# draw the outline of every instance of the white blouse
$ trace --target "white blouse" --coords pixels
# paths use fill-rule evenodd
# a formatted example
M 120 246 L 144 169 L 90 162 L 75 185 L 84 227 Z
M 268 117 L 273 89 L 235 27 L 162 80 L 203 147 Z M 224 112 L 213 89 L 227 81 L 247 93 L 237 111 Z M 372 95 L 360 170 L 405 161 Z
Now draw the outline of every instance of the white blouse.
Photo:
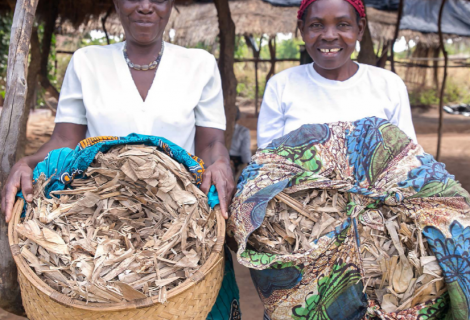
M 272 77 L 267 84 L 258 121 L 258 147 L 265 147 L 273 140 L 297 129 L 304 124 L 321 123 L 328 123 L 342 121 L 355 121 L 365 117 L 373 116 L 387 120 L 397 126 L 416 142 L 416 136 L 412 121 L 411 110 L 406 86 L 399 76 L 387 70 L 359 63 L 358 71 L 350 78 L 344 81 L 329 80 L 318 74 L 311 63 L 291 68 L 283 71 Z
M 80 49 L 75 52 L 68 66 L 61 91 L 55 122 L 87 125 L 87 137 L 104 136 L 125 136 L 131 133 L 137 133 L 164 137 L 193 154 L 195 146 L 195 126 L 209 127 L 225 130 L 225 116 L 220 75 L 214 56 L 201 49 L 188 49 L 165 42 L 164 52 L 153 83 L 144 102 L 138 91 L 123 55 L 124 42 L 105 46 L 91 46 Z

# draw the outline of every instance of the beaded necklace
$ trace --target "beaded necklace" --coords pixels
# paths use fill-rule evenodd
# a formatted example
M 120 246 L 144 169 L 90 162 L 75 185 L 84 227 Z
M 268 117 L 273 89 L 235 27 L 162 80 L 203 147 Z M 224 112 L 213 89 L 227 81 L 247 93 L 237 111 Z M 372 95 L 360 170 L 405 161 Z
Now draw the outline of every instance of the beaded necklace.
M 127 43 L 124 48 L 123 52 L 127 65 L 131 68 L 135 70 L 142 71 L 146 71 L 155 69 L 158 65 L 162 57 L 164 49 L 164 43 L 162 39 L 162 44 L 161 49 L 158 56 L 155 60 L 148 64 L 144 65 L 135 64 L 131 62 L 127 54 Z

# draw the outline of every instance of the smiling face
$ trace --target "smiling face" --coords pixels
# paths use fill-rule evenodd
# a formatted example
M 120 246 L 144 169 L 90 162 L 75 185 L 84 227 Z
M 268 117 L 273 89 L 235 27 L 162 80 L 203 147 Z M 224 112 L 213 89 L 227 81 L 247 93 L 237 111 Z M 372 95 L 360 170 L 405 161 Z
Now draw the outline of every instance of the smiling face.
M 173 4 L 173 0 L 114 0 L 115 7 L 125 31 L 126 39 L 127 41 L 131 41 L 141 45 L 148 45 L 161 40 L 170 16 Z
M 344 0 L 317 0 L 308 7 L 304 14 L 304 19 L 298 21 L 299 29 L 306 46 L 307 51 L 314 61 L 315 70 L 321 69 L 325 72 L 333 71 L 337 72 L 344 68 L 348 68 L 352 61 L 350 57 L 354 50 L 357 41 L 361 41 L 365 26 L 365 18 L 359 18 L 354 7 Z

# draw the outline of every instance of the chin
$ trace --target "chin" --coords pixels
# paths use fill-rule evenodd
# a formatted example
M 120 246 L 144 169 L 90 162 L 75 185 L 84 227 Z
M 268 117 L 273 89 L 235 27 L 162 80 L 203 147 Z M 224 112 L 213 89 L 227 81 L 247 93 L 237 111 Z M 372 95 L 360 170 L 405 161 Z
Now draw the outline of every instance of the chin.
M 157 38 L 157 36 L 152 34 L 135 34 L 133 38 L 134 38 L 137 43 L 143 44 L 147 44 L 155 42 Z
M 319 57 L 313 54 L 312 58 L 316 65 L 321 68 L 327 70 L 333 70 L 338 69 L 345 65 L 349 61 L 349 57 L 338 57 L 334 59 L 326 59 L 323 57 Z

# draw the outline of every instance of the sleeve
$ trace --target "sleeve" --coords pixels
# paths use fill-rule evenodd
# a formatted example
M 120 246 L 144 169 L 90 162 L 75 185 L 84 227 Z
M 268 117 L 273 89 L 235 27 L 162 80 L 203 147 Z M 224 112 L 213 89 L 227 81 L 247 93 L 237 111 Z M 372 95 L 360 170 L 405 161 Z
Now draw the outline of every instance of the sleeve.
M 417 139 L 415 131 L 412 120 L 411 108 L 409 100 L 408 93 L 406 86 L 402 80 L 398 79 L 397 89 L 398 93 L 397 96 L 398 100 L 392 113 L 389 118 L 391 123 L 397 125 L 401 130 L 407 134 L 410 139 L 417 143 Z
M 64 122 L 85 125 L 87 125 L 86 109 L 83 100 L 82 86 L 80 77 L 78 73 L 77 51 L 73 56 L 67 68 L 60 94 L 55 121 L 57 123 L 62 123 Z
M 257 142 L 259 148 L 264 148 L 275 139 L 281 137 L 283 133 L 285 122 L 281 101 L 279 97 L 280 94 L 277 83 L 273 77 L 268 82 L 263 99 L 258 120 L 257 133 Z
M 196 126 L 209 127 L 224 130 L 226 129 L 226 123 L 223 97 L 220 73 L 214 56 L 210 55 L 211 58 L 209 63 L 211 72 L 205 85 L 202 91 L 201 97 L 198 104 L 195 109 Z
M 241 152 L 242 162 L 245 163 L 249 163 L 251 159 L 252 154 L 251 153 L 251 141 L 250 132 L 247 128 L 243 133 L 241 149 L 242 149 Z

